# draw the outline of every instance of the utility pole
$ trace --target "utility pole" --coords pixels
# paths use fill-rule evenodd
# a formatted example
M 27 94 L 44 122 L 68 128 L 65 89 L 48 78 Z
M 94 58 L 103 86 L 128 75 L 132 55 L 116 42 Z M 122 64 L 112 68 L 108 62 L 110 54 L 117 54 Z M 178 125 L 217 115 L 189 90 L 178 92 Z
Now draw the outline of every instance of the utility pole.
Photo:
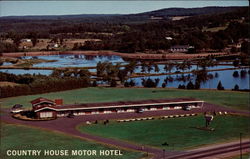
M 165 159 L 165 149 L 163 149 L 163 159 Z
M 240 133 L 240 159 L 242 159 L 242 133 Z

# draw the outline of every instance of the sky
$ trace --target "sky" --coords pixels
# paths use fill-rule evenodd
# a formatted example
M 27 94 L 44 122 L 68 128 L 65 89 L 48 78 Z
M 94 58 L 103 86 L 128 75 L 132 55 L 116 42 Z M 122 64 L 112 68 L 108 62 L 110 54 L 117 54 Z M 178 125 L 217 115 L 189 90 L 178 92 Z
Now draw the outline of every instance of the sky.
M 191 8 L 195 7 L 216 6 L 248 6 L 248 0 L 234 0 L 236 1 L 226 0 L 219 1 L 213 0 L 201 0 L 203 1 L 195 0 L 184 1 L 178 0 L 169 0 L 155 1 L 151 0 L 143 1 L 98 1 L 93 1 L 0 1 L 0 16 L 12 16 L 35 15 L 57 15 L 80 14 L 125 14 L 138 13 L 160 9 L 167 8 L 176 7 Z

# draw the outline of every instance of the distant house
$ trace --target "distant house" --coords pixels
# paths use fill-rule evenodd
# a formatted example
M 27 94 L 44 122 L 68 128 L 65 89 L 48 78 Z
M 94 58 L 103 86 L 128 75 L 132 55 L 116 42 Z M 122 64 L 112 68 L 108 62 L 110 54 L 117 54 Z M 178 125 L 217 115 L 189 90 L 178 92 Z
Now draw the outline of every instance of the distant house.
M 187 50 L 195 47 L 188 45 L 174 45 L 176 46 L 171 46 L 170 51 L 173 52 L 187 52 L 189 51 Z
M 21 42 L 31 42 L 31 39 L 22 39 Z
M 158 16 L 160 17 L 154 16 L 150 16 L 150 19 L 153 20 L 162 20 L 164 18 L 162 17 Z
M 171 37 L 165 37 L 166 40 L 173 40 L 173 38 Z
M 47 48 L 49 49 L 58 48 L 59 46 L 59 44 L 55 43 L 52 43 L 48 44 Z

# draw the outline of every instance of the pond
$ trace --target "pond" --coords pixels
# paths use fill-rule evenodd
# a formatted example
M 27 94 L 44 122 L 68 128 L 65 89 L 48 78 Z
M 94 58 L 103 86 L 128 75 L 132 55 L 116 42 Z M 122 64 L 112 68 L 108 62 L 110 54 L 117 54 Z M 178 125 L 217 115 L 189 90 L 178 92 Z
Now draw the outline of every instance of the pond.
M 232 75 L 234 71 L 239 71 L 239 72 L 243 69 L 238 69 L 236 70 L 227 70 L 221 71 L 210 72 L 208 73 L 213 75 L 213 79 L 210 79 L 205 82 L 201 83 L 200 86 L 201 88 L 212 89 L 216 89 L 219 82 L 220 80 L 225 89 L 232 89 L 237 83 L 240 89 L 249 89 L 249 76 L 248 72 L 244 78 L 238 77 L 236 78 L 232 76 Z M 159 78 L 160 80 L 158 84 L 158 87 L 161 87 L 163 82 L 166 77 L 171 77 L 174 79 L 178 78 L 176 77 L 181 77 L 182 75 L 178 74 L 180 75 L 166 75 L 158 76 L 144 77 L 130 78 L 133 79 L 135 82 L 137 87 L 138 86 L 142 86 L 142 79 L 146 79 L 145 80 L 149 78 L 153 80 Z M 178 88 L 179 84 L 184 85 L 182 84 L 187 85 L 188 81 L 185 82 L 181 81 L 175 80 L 172 82 L 167 82 L 167 87 L 171 87 Z M 190 75 L 191 79 L 189 80 L 192 81 L 194 84 L 196 78 L 191 74 Z M 218 77 L 215 76 L 216 72 L 217 72 L 218 76 Z M 244 69 L 247 71 L 249 71 L 249 69 Z M 187 76 L 189 74 L 184 74 L 185 77 L 185 75 Z
M 10 62 L 4 62 L 3 61 L 2 66 L 9 66 L 13 64 Z
M 50 70 L 37 70 L 31 69 L 27 70 L 23 69 L 0 69 L 0 72 L 3 72 L 13 74 L 19 75 L 28 74 L 38 74 L 45 75 L 49 75 L 54 71 Z
M 112 62 L 113 64 L 118 63 L 124 63 L 125 61 L 119 56 L 98 56 L 80 55 L 50 55 L 48 56 L 36 56 L 35 58 L 47 60 L 56 60 L 56 62 L 47 62 L 35 64 L 34 63 L 33 67 L 87 67 L 96 66 L 98 62 Z M 29 56 L 24 56 L 26 57 L 21 57 L 25 59 L 30 59 L 35 57 Z

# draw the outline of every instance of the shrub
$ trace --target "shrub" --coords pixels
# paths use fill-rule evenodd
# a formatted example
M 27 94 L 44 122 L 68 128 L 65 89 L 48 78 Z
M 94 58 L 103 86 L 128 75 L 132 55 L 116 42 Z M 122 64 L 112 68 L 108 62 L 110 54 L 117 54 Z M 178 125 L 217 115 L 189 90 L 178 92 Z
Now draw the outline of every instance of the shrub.
M 217 86 L 217 89 L 220 90 L 224 90 L 224 86 L 223 88 L 222 84 L 220 80 Z
M 200 83 L 197 79 L 195 82 L 195 87 L 194 85 L 195 89 L 200 89 Z
M 110 84 L 111 87 L 116 87 L 117 86 L 117 82 L 114 80 L 112 80 Z
M 162 88 L 165 88 L 166 87 L 166 83 L 162 83 Z
M 186 88 L 185 85 L 183 85 L 179 84 L 178 89 L 185 89 Z
M 124 87 L 129 87 L 129 82 L 126 81 L 124 84 Z
M 233 90 L 238 91 L 239 90 L 239 86 L 236 84 L 233 89 Z
M 134 80 L 130 80 L 129 84 L 131 87 L 135 86 L 135 84 Z
M 97 87 L 98 86 L 96 81 L 93 81 L 92 85 L 93 87 Z
M 190 89 L 194 89 L 195 88 L 193 83 L 190 81 L 187 85 L 187 87 L 185 88 Z
M 236 78 L 240 76 L 239 75 L 238 71 L 234 71 L 233 76 L 234 77 Z
M 245 70 L 241 70 L 240 73 L 241 78 L 245 78 L 247 73 L 247 71 Z

